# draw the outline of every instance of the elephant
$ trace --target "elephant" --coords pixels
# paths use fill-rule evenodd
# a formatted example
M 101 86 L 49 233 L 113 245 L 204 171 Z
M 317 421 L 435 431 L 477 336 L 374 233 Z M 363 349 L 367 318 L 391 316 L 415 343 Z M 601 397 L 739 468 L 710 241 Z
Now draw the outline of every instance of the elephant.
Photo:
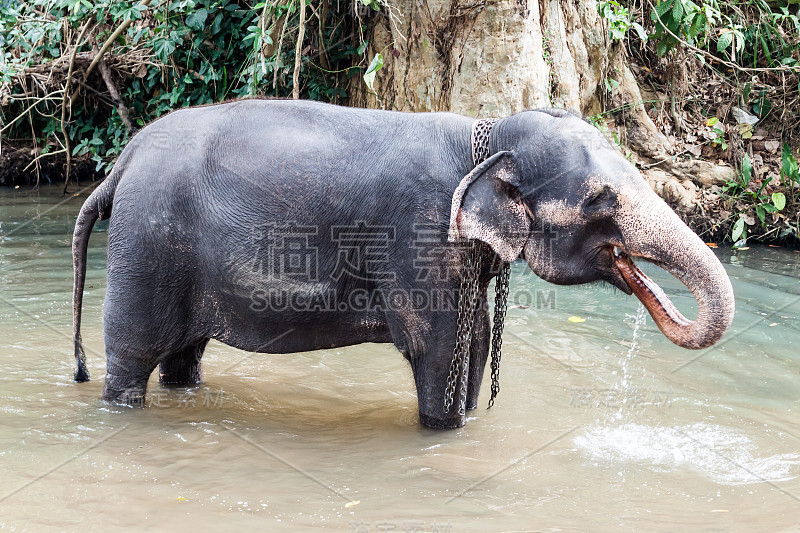
M 466 409 L 475 409 L 491 343 L 487 289 L 503 266 L 520 258 L 544 281 L 565 285 L 603 281 L 641 300 L 666 338 L 686 349 L 701 349 L 717 342 L 731 324 L 734 311 L 733 287 L 717 257 L 649 187 L 633 164 L 619 154 L 598 129 L 569 111 L 554 109 L 525 110 L 495 121 L 487 133 L 484 160 L 476 165 L 473 150 L 476 119 L 447 112 L 417 113 L 349 108 L 302 100 L 250 99 L 177 110 L 146 126 L 130 140 L 109 175 L 83 203 L 73 235 L 75 381 L 89 379 L 79 332 L 88 240 L 96 220 L 108 220 L 108 276 L 103 312 L 103 332 L 107 362 L 103 399 L 132 404 L 145 398 L 147 380 L 157 366 L 164 385 L 188 385 L 202 382 L 201 357 L 210 338 L 249 352 L 280 354 L 348 346 L 361 343 L 392 343 L 410 363 L 416 389 L 420 423 L 435 429 L 464 426 L 465 414 L 445 407 L 442 400 L 452 378 L 451 363 L 459 340 L 459 297 L 465 260 L 478 257 L 474 303 L 465 390 Z M 696 320 L 685 319 L 660 287 L 638 269 L 633 259 L 650 261 L 674 275 L 693 292 L 699 306 Z

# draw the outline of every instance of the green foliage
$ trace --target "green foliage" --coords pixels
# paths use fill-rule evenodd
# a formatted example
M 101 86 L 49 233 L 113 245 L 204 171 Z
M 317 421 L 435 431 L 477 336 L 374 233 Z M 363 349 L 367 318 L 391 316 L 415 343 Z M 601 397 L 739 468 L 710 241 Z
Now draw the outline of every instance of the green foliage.
M 175 108 L 219 102 L 229 98 L 267 95 L 285 97 L 292 94 L 299 7 L 298 2 L 260 2 L 253 6 L 231 0 L 182 0 L 154 3 L 146 8 L 136 1 L 36 0 L 27 2 L 0 3 L 0 92 L 8 95 L 0 112 L 7 127 L 3 134 L 6 139 L 30 139 L 32 129 L 36 134 L 36 142 L 47 154 L 62 146 L 60 112 L 64 75 L 54 77 L 46 91 L 26 81 L 33 68 L 47 72 L 55 62 L 67 63 L 79 29 L 89 23 L 89 34 L 98 48 L 124 20 L 133 22 L 111 47 L 106 57 L 116 72 L 134 72 L 118 83 L 122 100 L 138 128 Z M 365 44 L 361 40 L 365 15 L 355 16 L 345 2 L 337 12 L 332 2 L 327 10 L 309 8 L 300 71 L 300 97 L 334 102 L 346 96 L 344 88 L 351 76 L 365 70 Z M 96 96 L 106 92 L 100 75 L 93 73 L 85 83 L 96 90 L 74 100 L 65 126 L 75 157 L 93 159 L 102 171 L 125 146 L 130 133 L 107 98 Z M 380 1 L 361 1 L 372 10 L 381 9 Z M 76 79 L 81 83 L 83 74 L 76 64 Z M 39 102 L 31 98 L 31 90 L 38 90 Z M 274 45 L 281 33 L 285 34 L 280 47 Z M 86 42 L 79 50 L 87 53 L 91 48 Z M 287 22 L 279 28 L 278 22 L 283 16 Z M 270 50 L 272 55 L 264 56 L 262 50 Z M 380 64 L 371 73 L 373 81 Z
M 660 58 L 679 44 L 677 37 L 692 45 L 719 55 L 723 58 L 743 66 L 758 67 L 792 66 L 798 63 L 797 51 L 800 34 L 800 22 L 796 13 L 791 12 L 787 1 L 769 2 L 762 0 L 747 0 L 734 4 L 709 0 L 696 3 L 690 0 L 663 0 L 656 3 L 650 14 L 655 30 L 648 38 L 656 43 L 656 53 Z
M 638 22 L 632 21 L 629 9 L 618 2 L 614 0 L 603 0 L 598 3 L 598 13 L 609 23 L 609 38 L 613 41 L 619 41 L 625 38 L 627 32 L 632 26 L 642 40 L 647 40 L 647 34 L 643 27 Z
M 781 172 L 782 184 L 790 193 L 792 203 L 796 200 L 795 189 L 800 187 L 800 172 L 798 169 L 798 164 L 796 159 L 792 153 L 788 144 L 784 143 L 782 147 L 782 159 Z
M 725 140 L 725 131 L 723 126 L 717 117 L 713 117 L 706 121 L 706 128 L 713 134 L 712 145 L 720 147 L 723 151 L 727 149 L 728 146 Z
M 736 247 L 742 246 L 746 243 L 747 233 L 745 222 L 745 218 L 743 214 L 739 214 L 738 218 L 733 228 L 731 237 Z
M 612 93 L 619 87 L 620 83 L 615 79 L 610 77 L 606 77 L 605 79 L 604 77 L 604 85 L 607 91 L 607 92 Z
M 655 32 L 649 37 L 656 41 L 656 51 L 658 55 L 662 56 L 673 48 L 678 42 L 677 37 L 682 38 L 691 44 L 700 44 L 708 37 L 711 27 L 715 26 L 720 19 L 721 15 L 716 1 L 704 2 L 699 5 L 689 0 L 666 0 L 657 3 L 651 13 L 651 19 L 655 25 Z
M 377 11 L 381 9 L 382 4 L 380 0 L 359 0 L 362 4 L 370 8 L 375 11 Z
M 380 52 L 374 56 L 367 69 L 363 77 L 365 83 L 371 92 L 375 95 L 374 83 L 377 72 L 382 68 L 384 60 L 383 56 Z
M 739 247 L 745 243 L 754 227 L 782 224 L 785 228 L 787 222 L 784 218 L 796 210 L 800 185 L 797 162 L 788 144 L 800 131 L 796 96 L 800 89 L 800 23 L 796 1 L 744 0 L 734 3 L 711 0 L 659 0 L 648 10 L 651 24 L 642 57 L 646 60 L 651 51 L 660 59 L 680 47 L 694 65 L 702 64 L 710 68 L 715 79 L 724 78 L 724 86 L 733 88 L 731 105 L 749 109 L 760 119 L 759 128 L 781 138 L 784 142 L 782 153 L 781 183 L 774 179 L 754 180 L 752 163 L 746 154 L 742 159 L 739 173 L 721 188 L 728 201 L 725 209 L 731 208 L 734 223 L 730 236 Z M 743 143 L 754 136 L 753 126 L 741 123 L 737 129 L 727 128 L 715 116 L 705 121 L 705 128 L 711 145 L 727 153 L 730 142 L 735 141 L 736 153 L 742 149 Z M 770 161 L 775 150 L 763 148 L 761 154 L 767 168 L 776 161 Z M 634 1 L 622 3 L 637 15 Z M 655 63 L 664 68 L 674 58 Z M 791 226 L 779 235 L 784 237 L 787 231 L 799 235 Z M 680 84 L 680 77 L 666 82 Z M 616 10 L 617 14 L 627 15 L 626 11 Z
M 746 153 L 742 161 L 740 172 L 733 180 L 729 180 L 722 188 L 723 194 L 731 199 L 736 210 L 737 220 L 732 229 L 731 237 L 735 247 L 743 246 L 746 242 L 747 236 L 747 213 L 753 211 L 763 227 L 766 225 L 766 213 L 778 213 L 786 207 L 786 196 L 781 192 L 766 193 L 765 189 L 769 184 L 769 180 L 765 179 L 757 189 L 754 187 L 758 184 L 752 182 L 753 172 L 752 161 Z

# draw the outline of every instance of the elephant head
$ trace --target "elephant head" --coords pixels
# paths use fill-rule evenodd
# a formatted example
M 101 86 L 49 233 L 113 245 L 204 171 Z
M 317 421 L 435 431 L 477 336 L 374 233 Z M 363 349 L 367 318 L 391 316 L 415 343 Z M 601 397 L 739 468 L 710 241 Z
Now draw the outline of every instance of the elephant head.
M 504 261 L 512 261 L 521 256 L 539 277 L 549 282 L 566 285 L 605 280 L 627 294 L 635 294 L 647 309 L 662 332 L 674 343 L 684 348 L 701 349 L 716 343 L 731 324 L 734 312 L 733 289 L 724 269 L 711 251 L 650 188 L 632 164 L 616 152 L 597 129 L 572 114 L 559 110 L 538 110 L 522 112 L 497 122 L 490 136 L 490 153 L 495 154 L 475 168 L 457 191 L 451 222 L 451 237 L 477 239 L 489 244 Z M 698 303 L 698 317 L 692 322 L 680 313 L 661 288 L 637 268 L 634 259 L 649 261 L 670 272 L 691 290 Z

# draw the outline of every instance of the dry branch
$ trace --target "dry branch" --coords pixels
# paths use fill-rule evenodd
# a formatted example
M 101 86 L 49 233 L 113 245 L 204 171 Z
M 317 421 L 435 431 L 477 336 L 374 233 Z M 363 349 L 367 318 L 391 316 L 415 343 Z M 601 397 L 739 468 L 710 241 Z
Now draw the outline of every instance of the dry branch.
M 104 43 L 87 69 L 85 74 L 84 79 L 88 79 L 93 70 L 116 39 L 130 26 L 133 21 L 132 19 L 128 19 L 119 26 Z M 142 0 L 139 5 L 146 7 L 150 4 L 152 0 Z
M 300 95 L 300 70 L 302 59 L 302 52 L 306 21 L 306 5 L 305 0 L 299 0 L 300 10 L 299 28 L 295 51 L 295 60 L 293 76 L 293 84 L 292 95 L 293 99 L 299 99 Z
M 71 99 L 68 100 L 69 90 L 76 57 L 77 51 L 82 44 L 82 40 L 91 20 L 89 18 L 84 24 L 80 32 L 75 45 L 71 54 L 63 93 L 61 112 L 60 128 L 63 136 L 66 155 L 65 186 L 65 191 L 69 181 L 71 162 L 71 154 L 68 134 L 66 130 L 66 112 L 68 105 L 71 107 Z M 34 161 L 39 161 L 37 157 Z
M 101 74 L 107 88 L 112 98 L 113 103 L 122 121 L 128 129 L 129 133 L 133 133 L 135 129 L 130 117 L 129 111 L 122 100 L 121 95 L 112 78 L 111 73 L 104 59 L 101 58 L 98 63 Z

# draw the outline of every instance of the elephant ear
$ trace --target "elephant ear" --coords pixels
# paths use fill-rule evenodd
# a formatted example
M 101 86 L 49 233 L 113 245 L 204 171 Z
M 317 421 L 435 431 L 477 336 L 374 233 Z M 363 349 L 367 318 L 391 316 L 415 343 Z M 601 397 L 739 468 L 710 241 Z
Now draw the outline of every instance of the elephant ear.
M 531 222 L 527 215 L 518 190 L 519 176 L 514 167 L 513 153 L 506 151 L 495 154 L 474 168 L 468 175 L 463 178 L 453 195 L 450 220 L 449 241 L 454 242 L 465 239 L 476 239 L 488 244 L 506 262 L 512 262 L 518 258 L 529 234 Z

